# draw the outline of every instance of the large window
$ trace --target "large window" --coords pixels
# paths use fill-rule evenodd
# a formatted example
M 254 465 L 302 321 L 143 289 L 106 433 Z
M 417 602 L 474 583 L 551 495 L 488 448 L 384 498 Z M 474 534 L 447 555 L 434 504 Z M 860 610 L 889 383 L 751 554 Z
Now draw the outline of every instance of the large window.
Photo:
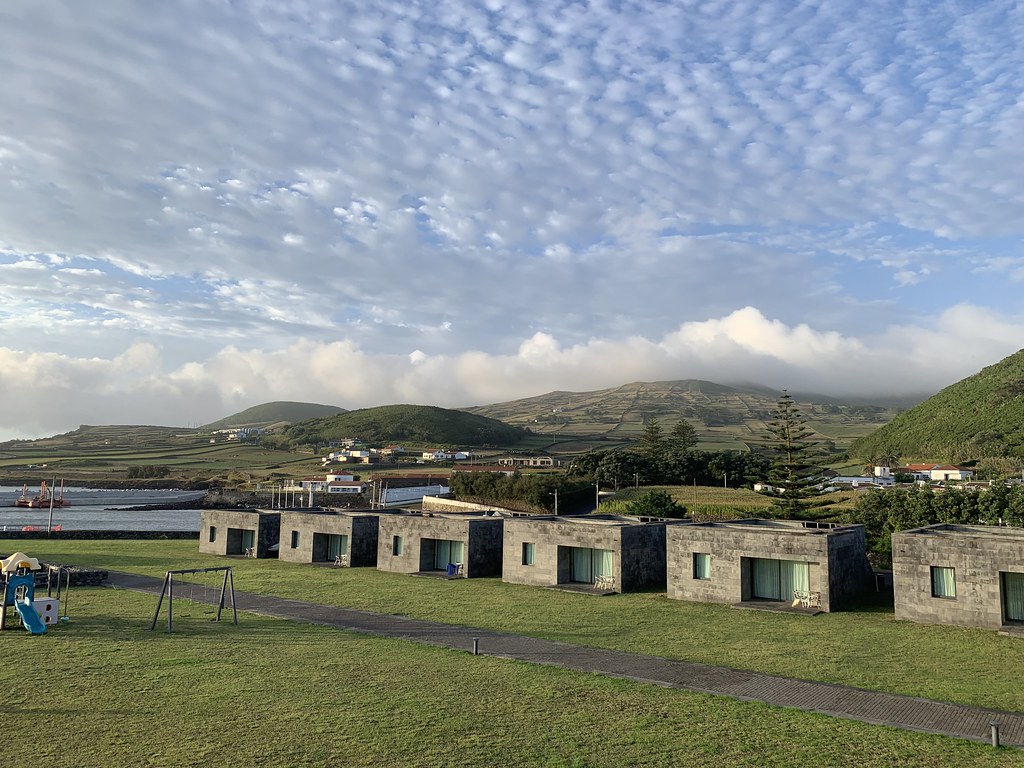
M 706 580 L 710 579 L 711 559 L 711 555 L 707 553 L 693 553 L 693 579 Z
M 809 588 L 809 570 L 807 562 L 757 558 L 752 560 L 752 597 L 763 599 L 790 601 L 794 599 L 794 591 L 807 592 Z
M 394 556 L 402 556 L 404 547 L 404 542 L 403 537 L 399 535 L 393 536 L 392 548 L 392 552 Z
M 457 564 L 464 563 L 465 542 L 453 540 L 433 540 L 434 551 L 433 567 L 437 570 L 446 570 L 449 564 Z M 428 540 L 424 540 L 423 545 L 429 546 Z
M 330 534 L 327 539 L 327 559 L 334 560 L 348 553 L 348 536 L 343 534 Z
M 522 565 L 533 565 L 535 561 L 535 550 L 536 546 L 535 543 L 529 542 L 524 542 L 522 545 Z
M 593 584 L 598 577 L 613 577 L 613 552 L 609 550 L 572 547 L 570 551 L 571 565 L 571 582 Z
M 1017 622 L 1024 621 L 1024 573 L 1005 572 L 1001 574 L 1002 580 L 1004 611 L 1005 620 Z
M 932 597 L 952 598 L 956 598 L 955 577 L 955 569 L 951 567 L 946 567 L 932 566 L 931 571 Z

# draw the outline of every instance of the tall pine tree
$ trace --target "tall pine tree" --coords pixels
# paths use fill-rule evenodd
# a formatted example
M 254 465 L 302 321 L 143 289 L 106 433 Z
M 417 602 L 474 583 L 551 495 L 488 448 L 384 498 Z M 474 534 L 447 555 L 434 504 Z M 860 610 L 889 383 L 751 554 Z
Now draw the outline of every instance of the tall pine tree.
M 809 506 L 809 499 L 821 494 L 821 469 L 816 462 L 818 454 L 816 441 L 802 414 L 788 393 L 784 390 L 772 414 L 772 419 L 767 426 L 768 447 L 772 454 L 772 463 L 769 472 L 769 482 L 776 490 L 777 497 L 773 505 L 782 516 L 796 518 L 804 517 Z

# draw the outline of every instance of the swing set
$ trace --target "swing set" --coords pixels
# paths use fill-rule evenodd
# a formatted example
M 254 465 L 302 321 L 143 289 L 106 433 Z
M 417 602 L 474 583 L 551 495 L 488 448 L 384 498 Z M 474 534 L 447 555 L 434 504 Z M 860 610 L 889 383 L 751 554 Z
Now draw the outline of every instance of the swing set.
M 234 624 L 238 625 L 233 574 L 233 567 L 227 566 L 192 569 L 171 570 L 166 572 L 164 582 L 151 625 L 149 629 L 155 630 L 165 595 L 167 599 L 167 633 L 173 632 L 173 602 L 175 591 L 175 577 L 178 576 L 179 590 L 183 589 L 183 585 L 188 585 L 188 592 L 178 596 L 191 602 L 199 602 L 212 605 L 209 596 L 210 586 L 204 582 L 202 600 L 197 600 L 195 593 L 195 582 L 182 580 L 180 576 L 223 572 L 223 577 L 216 606 L 216 616 L 211 621 L 220 622 L 226 599 L 229 595 Z

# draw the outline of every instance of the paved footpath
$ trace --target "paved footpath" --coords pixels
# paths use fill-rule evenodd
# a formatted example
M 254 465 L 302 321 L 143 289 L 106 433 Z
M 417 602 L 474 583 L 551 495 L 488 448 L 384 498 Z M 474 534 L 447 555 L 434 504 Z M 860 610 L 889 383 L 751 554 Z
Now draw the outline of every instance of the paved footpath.
M 570 644 L 536 638 L 236 591 L 237 610 L 313 624 L 472 652 L 476 642 L 480 654 L 554 666 L 669 687 L 806 710 L 837 717 L 989 743 L 993 719 L 1000 722 L 1000 740 L 1003 745 L 1024 748 L 1024 714 L 980 708 L 825 683 L 799 680 L 716 666 Z M 162 579 L 111 571 L 107 582 L 109 586 L 159 595 Z M 205 602 L 215 603 L 219 594 Z

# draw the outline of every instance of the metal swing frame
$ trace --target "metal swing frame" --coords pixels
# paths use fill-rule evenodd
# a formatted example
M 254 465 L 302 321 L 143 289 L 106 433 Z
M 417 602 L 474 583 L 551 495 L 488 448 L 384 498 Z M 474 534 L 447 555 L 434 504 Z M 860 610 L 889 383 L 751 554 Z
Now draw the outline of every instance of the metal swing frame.
M 226 597 L 230 594 L 230 604 L 233 618 L 232 623 L 238 625 L 233 574 L 233 568 L 229 566 L 212 567 L 192 569 L 170 570 L 166 572 L 163 585 L 151 625 L 148 629 L 155 630 L 165 595 L 167 599 L 167 633 L 171 633 L 173 629 L 173 610 L 174 576 L 214 572 L 224 572 L 224 575 L 217 604 L 216 616 L 213 621 L 219 622 L 225 605 Z

